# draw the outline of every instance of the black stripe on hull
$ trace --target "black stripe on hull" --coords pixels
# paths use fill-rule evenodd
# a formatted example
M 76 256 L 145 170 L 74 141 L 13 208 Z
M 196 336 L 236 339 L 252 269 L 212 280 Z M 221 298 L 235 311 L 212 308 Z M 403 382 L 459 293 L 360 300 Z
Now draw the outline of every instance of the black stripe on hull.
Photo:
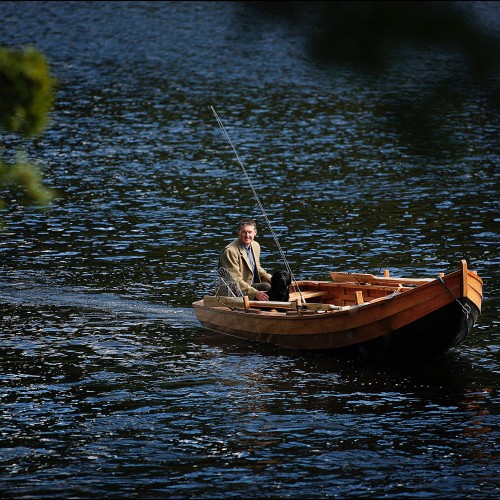
M 452 347 L 461 343 L 466 337 L 476 322 L 480 312 L 475 304 L 467 299 L 461 299 L 461 304 L 455 301 L 440 309 L 400 329 L 396 330 L 389 335 L 357 346 L 358 353 L 365 358 L 374 358 L 378 359 L 387 358 L 416 357 L 425 357 L 429 358 L 438 356 L 446 352 Z M 471 312 L 466 314 L 462 305 Z

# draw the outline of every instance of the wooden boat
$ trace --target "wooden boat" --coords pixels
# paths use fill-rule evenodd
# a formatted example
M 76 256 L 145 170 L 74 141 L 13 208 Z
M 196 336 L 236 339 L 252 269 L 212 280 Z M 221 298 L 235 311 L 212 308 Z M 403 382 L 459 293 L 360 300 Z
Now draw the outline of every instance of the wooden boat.
M 406 357 L 436 357 L 462 342 L 476 322 L 481 310 L 482 298 L 482 281 L 476 272 L 467 269 L 466 261 L 462 260 L 459 270 L 432 278 L 407 278 L 391 277 L 386 270 L 382 276 L 336 272 L 331 272 L 331 281 L 304 280 L 295 282 L 288 302 L 251 301 L 246 297 L 207 296 L 193 303 L 196 317 L 205 328 L 247 340 L 269 343 L 288 348 L 303 350 L 334 350 L 338 352 L 354 352 L 367 358 Z

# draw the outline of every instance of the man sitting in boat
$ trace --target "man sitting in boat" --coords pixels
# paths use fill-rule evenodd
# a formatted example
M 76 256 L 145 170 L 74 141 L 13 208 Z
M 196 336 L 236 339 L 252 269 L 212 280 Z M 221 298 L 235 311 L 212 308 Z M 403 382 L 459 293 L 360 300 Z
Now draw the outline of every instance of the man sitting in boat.
M 248 296 L 250 300 L 268 301 L 269 297 L 267 293 L 271 287 L 271 275 L 264 270 L 260 264 L 260 245 L 254 239 L 257 233 L 257 226 L 255 220 L 247 218 L 240 221 L 237 230 L 238 238 L 226 246 L 219 257 L 219 267 L 225 268 L 229 272 L 240 288 L 243 293 Z

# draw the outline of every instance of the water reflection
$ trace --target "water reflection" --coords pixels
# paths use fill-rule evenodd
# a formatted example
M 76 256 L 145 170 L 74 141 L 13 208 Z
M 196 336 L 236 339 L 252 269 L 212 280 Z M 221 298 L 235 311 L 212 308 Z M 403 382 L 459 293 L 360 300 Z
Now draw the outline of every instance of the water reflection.
M 455 354 L 427 366 L 379 366 L 317 354 L 300 354 L 206 334 L 200 336 L 197 328 L 170 327 L 154 314 L 99 310 L 61 309 L 54 315 L 54 306 L 40 306 L 24 326 L 18 322 L 27 306 L 18 305 L 10 329 L 23 328 L 23 336 L 7 336 L 0 363 L 9 389 L 2 394 L 4 415 L 10 415 L 10 452 L 4 459 L 17 492 L 24 491 L 20 482 L 35 465 L 53 470 L 46 487 L 57 490 L 56 471 L 76 474 L 75 491 L 106 494 L 138 489 L 156 493 L 172 491 L 172 481 L 204 496 L 210 481 L 222 476 L 222 490 L 247 487 L 254 496 L 262 494 L 270 477 L 277 477 L 281 488 L 293 492 L 294 485 L 314 496 L 319 480 L 322 494 L 339 487 L 349 495 L 360 489 L 367 476 L 375 479 L 389 476 L 388 487 L 409 491 L 416 487 L 415 481 L 394 464 L 395 459 L 429 474 L 439 461 L 473 473 L 484 479 L 486 473 L 477 468 L 494 446 L 494 428 L 477 424 L 490 416 L 496 394 L 485 390 L 469 391 L 477 377 L 492 381 L 491 371 L 479 370 L 465 357 Z M 102 481 L 112 472 L 117 481 Z M 127 476 L 127 489 L 117 484 Z M 471 428 L 481 429 L 480 435 L 471 433 Z M 86 464 L 85 473 L 77 464 Z
M 434 143 L 412 143 L 383 127 L 394 93 L 389 84 L 400 82 L 397 93 L 414 104 L 426 77 L 449 69 L 447 60 L 417 76 L 387 73 L 385 81 L 366 80 L 339 68 L 327 75 L 305 59 L 299 32 L 292 38 L 242 15 L 243 5 L 228 2 L 100 2 L 3 2 L 5 20 L 0 43 L 34 43 L 47 54 L 61 83 L 50 129 L 28 147 L 30 155 L 44 164 L 47 182 L 62 194 L 46 211 L 19 207 L 0 212 L 6 223 L 0 239 L 0 318 L 2 341 L 0 352 L 3 493 L 16 496 L 203 497 L 454 496 L 496 498 L 498 339 L 498 204 L 496 118 L 477 95 L 470 95 L 443 124 L 456 140 L 439 150 Z M 388 268 L 392 275 L 431 276 L 456 269 L 462 257 L 485 279 L 485 303 L 478 325 L 465 343 L 434 363 L 424 366 L 381 366 L 318 354 L 295 353 L 218 336 L 199 328 L 190 303 L 212 289 L 218 252 L 234 235 L 234 224 L 243 215 L 261 216 L 233 154 L 212 115 L 210 105 L 215 106 L 235 144 L 297 277 L 327 279 L 331 270 L 370 272 Z M 260 219 L 259 239 L 268 271 L 282 265 L 269 230 Z M 15 138 L 5 137 L 5 146 L 17 145 Z

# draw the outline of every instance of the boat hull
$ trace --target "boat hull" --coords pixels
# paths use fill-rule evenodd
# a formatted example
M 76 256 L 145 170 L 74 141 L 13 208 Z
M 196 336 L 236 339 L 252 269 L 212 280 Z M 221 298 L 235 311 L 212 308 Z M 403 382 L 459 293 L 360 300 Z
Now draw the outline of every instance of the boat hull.
M 316 351 L 320 350 L 355 351 L 365 357 L 420 356 L 437 356 L 463 341 L 476 322 L 480 312 L 482 296 L 482 282 L 478 276 L 466 268 L 438 279 L 432 280 L 403 293 L 395 293 L 367 302 L 330 311 L 297 311 L 279 312 L 248 308 L 213 307 L 205 305 L 203 300 L 193 303 L 197 318 L 204 328 L 251 341 L 269 343 L 287 348 Z M 316 286 L 328 293 L 334 287 L 333 283 L 317 282 Z
M 366 358 L 395 358 L 411 356 L 416 357 L 435 357 L 445 353 L 451 348 L 458 345 L 464 341 L 478 319 L 480 312 L 473 302 L 465 298 L 464 303 L 470 307 L 470 312 L 466 315 L 460 306 L 455 301 L 403 327 L 392 332 L 388 335 L 367 343 L 360 344 L 356 349 L 360 355 Z

